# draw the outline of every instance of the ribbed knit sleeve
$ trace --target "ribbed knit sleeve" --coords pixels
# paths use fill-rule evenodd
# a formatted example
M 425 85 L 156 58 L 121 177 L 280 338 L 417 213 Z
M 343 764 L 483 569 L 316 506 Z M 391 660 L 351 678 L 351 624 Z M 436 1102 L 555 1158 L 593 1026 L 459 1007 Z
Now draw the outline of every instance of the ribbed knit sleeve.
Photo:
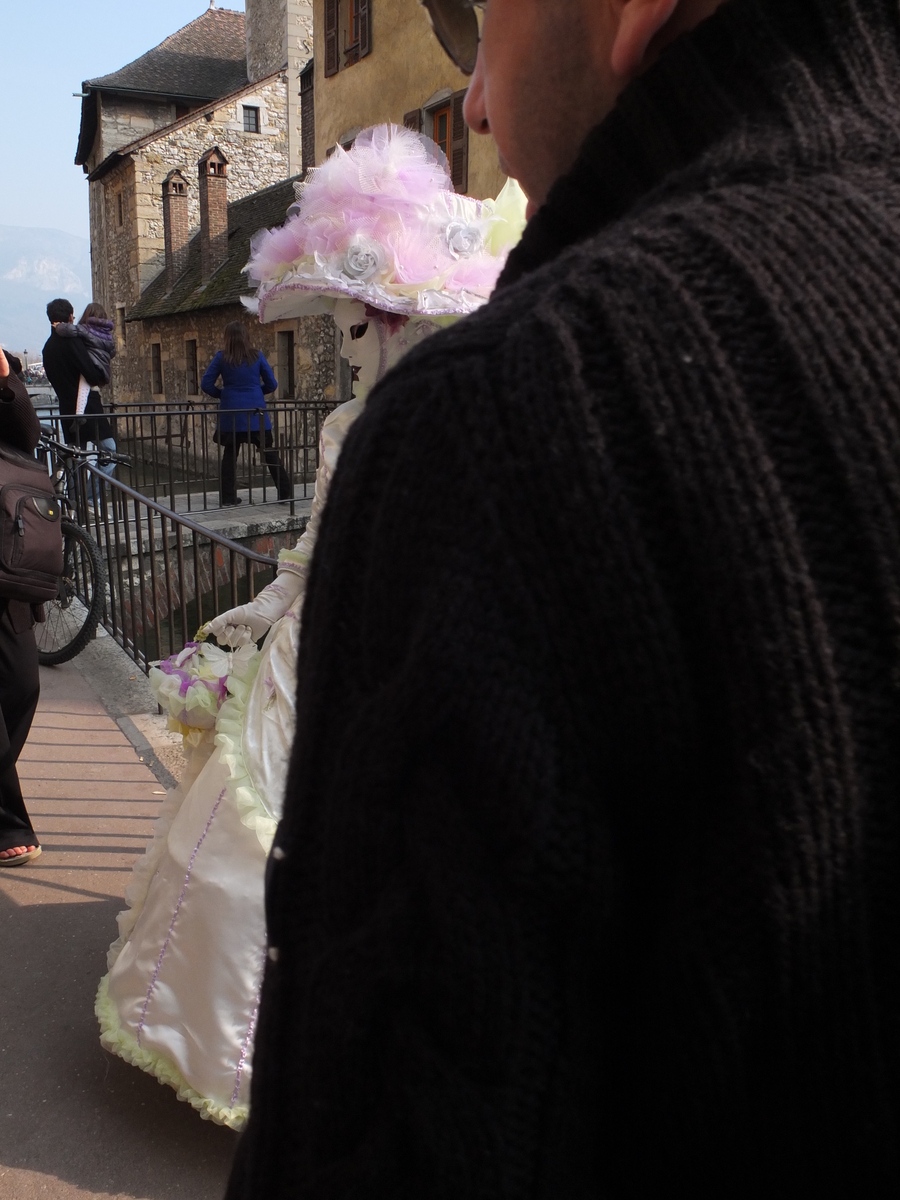
M 589 1195 L 598 1153 L 609 1153 L 602 1176 L 624 1188 L 648 1127 L 659 1152 L 644 1168 L 645 1185 L 663 1186 L 654 1166 L 706 1158 L 711 1181 L 763 1139 L 759 1179 L 775 1177 L 799 1138 L 821 1158 L 823 1178 L 842 1128 L 841 1164 L 884 1178 L 863 1131 L 887 1112 L 872 1073 L 897 1048 L 876 1017 L 869 905 L 885 919 L 898 893 L 877 864 L 894 843 L 891 780 L 898 781 L 897 650 L 890 613 L 900 576 L 899 528 L 881 519 L 895 504 L 900 446 L 891 414 L 888 348 L 861 364 L 853 337 L 829 344 L 819 324 L 856 310 L 845 281 L 813 307 L 801 271 L 771 278 L 780 254 L 803 262 L 795 220 L 778 225 L 762 193 L 742 188 L 613 232 L 587 254 L 573 251 L 409 357 L 375 393 L 344 448 L 313 564 L 299 669 L 298 732 L 268 896 L 269 936 L 278 953 L 267 973 L 243 1166 L 269 1194 L 551 1198 Z M 812 263 L 841 251 L 817 221 L 831 202 L 823 179 L 796 201 Z M 772 233 L 767 254 L 744 243 L 765 213 Z M 845 399 L 854 388 L 871 415 L 861 424 Z M 900 296 L 881 315 L 900 337 Z
M 900 399 L 899 169 L 900 16 L 889 0 L 730 0 L 630 87 L 532 223 L 489 305 L 412 352 L 376 390 L 346 443 L 323 519 L 303 615 L 297 736 L 267 892 L 270 947 L 255 1055 L 251 1114 L 229 1193 L 231 1200 L 580 1200 L 750 1196 L 885 1197 L 900 1194 Z

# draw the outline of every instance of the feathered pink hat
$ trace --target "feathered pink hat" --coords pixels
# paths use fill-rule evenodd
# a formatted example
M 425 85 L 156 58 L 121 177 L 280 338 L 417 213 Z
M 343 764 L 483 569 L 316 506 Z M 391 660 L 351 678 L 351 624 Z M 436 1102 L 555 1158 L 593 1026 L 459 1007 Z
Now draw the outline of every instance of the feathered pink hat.
M 261 231 L 253 237 L 247 274 L 258 283 L 258 309 L 261 322 L 328 310 L 338 298 L 351 298 L 397 314 L 466 314 L 483 304 L 492 291 L 510 248 L 517 242 L 524 227 L 525 198 L 517 184 L 510 180 L 496 201 L 479 201 L 454 193 L 445 157 L 434 142 L 405 128 L 382 124 L 361 132 L 348 152 L 340 148 L 300 186 L 294 213 L 282 228 Z

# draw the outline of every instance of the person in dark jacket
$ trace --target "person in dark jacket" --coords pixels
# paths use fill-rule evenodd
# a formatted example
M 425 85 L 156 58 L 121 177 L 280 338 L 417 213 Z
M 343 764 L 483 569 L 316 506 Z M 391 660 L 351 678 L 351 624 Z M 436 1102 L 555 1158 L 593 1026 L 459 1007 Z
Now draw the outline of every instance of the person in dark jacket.
M 111 381 L 112 360 L 116 355 L 114 325 L 103 306 L 92 301 L 86 307 L 78 323 L 69 321 L 56 323 L 53 330 L 57 337 L 80 339 L 94 366 L 101 375 L 105 384 Z M 75 411 L 76 415 L 75 428 L 85 427 L 80 437 L 81 444 L 91 441 L 100 449 L 115 455 L 117 446 L 109 418 L 95 416 L 104 412 L 101 395 L 97 387 L 93 387 L 82 375 L 79 380 Z M 97 467 L 104 475 L 114 476 L 116 467 L 113 461 Z M 95 415 L 89 419 L 84 415 L 89 412 Z M 95 482 L 95 497 L 100 493 Z
M 25 806 L 16 767 L 17 760 L 28 736 L 38 701 L 40 689 L 37 651 L 33 630 L 36 615 L 32 605 L 0 597 L 0 867 L 21 866 L 39 856 L 41 848 Z M 28 454 L 32 454 L 40 439 L 40 425 L 36 412 L 25 387 L 12 370 L 4 352 L 0 348 L 0 441 Z
M 266 407 L 265 394 L 276 392 L 277 382 L 264 354 L 252 347 L 246 325 L 242 321 L 228 323 L 224 331 L 224 348 L 215 355 L 201 380 L 201 390 L 220 401 L 216 438 L 223 448 L 220 489 L 220 502 L 223 507 L 241 504 L 236 489 L 236 458 L 241 445 L 251 443 L 261 452 L 276 486 L 279 500 L 288 499 L 293 495 L 291 480 L 278 454 L 273 448 L 271 421 Z M 216 383 L 221 378 L 221 389 Z
M 488 0 L 465 114 L 474 131 L 493 131 L 503 160 L 529 194 L 533 216 L 488 305 L 411 352 L 373 391 L 341 454 L 315 551 L 302 618 L 296 736 L 267 881 L 268 956 L 254 1052 L 250 1113 L 228 1199 L 643 1200 L 653 1197 L 892 1197 L 900 1195 L 900 647 L 900 7 L 891 0 Z M 427 0 L 446 44 L 475 56 L 464 0 Z
M 47 304 L 47 315 L 51 325 L 51 334 L 44 345 L 42 353 L 45 373 L 58 398 L 64 439 L 83 448 L 90 442 L 114 452 L 116 446 L 113 428 L 104 411 L 98 388 L 108 382 L 108 371 L 95 361 L 84 339 L 80 337 L 57 333 L 58 329 L 74 323 L 74 311 L 70 301 L 63 299 L 56 299 Z M 85 409 L 86 423 L 76 426 L 79 381 L 83 378 L 91 388 Z

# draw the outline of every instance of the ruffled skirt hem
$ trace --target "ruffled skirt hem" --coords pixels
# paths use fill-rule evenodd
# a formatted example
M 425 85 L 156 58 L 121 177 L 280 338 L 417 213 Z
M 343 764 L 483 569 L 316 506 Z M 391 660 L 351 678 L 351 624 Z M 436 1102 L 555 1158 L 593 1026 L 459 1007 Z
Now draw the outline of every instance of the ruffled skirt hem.
M 239 1131 L 245 1126 L 249 1113 L 249 1106 L 239 1104 L 232 1106 L 221 1104 L 202 1095 L 189 1085 L 175 1066 L 167 1058 L 156 1051 L 142 1048 L 132 1034 L 121 1027 L 118 1012 L 108 994 L 109 975 L 101 980 L 95 1003 L 95 1011 L 101 1030 L 100 1040 L 103 1047 L 133 1065 L 156 1077 L 159 1082 L 174 1088 L 179 1100 L 189 1103 L 203 1118 Z

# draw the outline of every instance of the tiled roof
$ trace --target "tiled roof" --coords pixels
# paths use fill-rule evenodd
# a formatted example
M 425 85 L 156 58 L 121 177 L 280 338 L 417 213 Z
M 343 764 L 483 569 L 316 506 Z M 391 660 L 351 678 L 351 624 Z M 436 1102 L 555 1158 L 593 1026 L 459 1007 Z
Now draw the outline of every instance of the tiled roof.
M 84 82 L 82 88 L 81 124 L 75 162 L 83 166 L 91 153 L 97 129 L 97 93 L 103 91 L 157 96 L 198 102 L 220 98 L 247 85 L 244 13 L 225 9 L 211 8 L 154 48 L 118 71 Z
M 132 321 L 230 305 L 240 304 L 240 297 L 252 294 L 254 288 L 242 272 L 250 256 L 250 239 L 258 230 L 282 225 L 286 219 L 287 209 L 295 201 L 294 182 L 298 175 L 228 205 L 228 255 L 224 264 L 204 286 L 201 281 L 200 234 L 194 235 L 189 247 L 187 267 L 170 294 L 166 295 L 166 274 L 164 270 L 144 291 L 138 303 L 128 315 L 127 320 Z
M 210 99 L 237 89 L 247 82 L 244 13 L 226 9 L 210 8 L 199 17 L 146 53 L 118 71 L 87 81 L 84 88 L 114 91 L 129 91 L 185 98 Z

